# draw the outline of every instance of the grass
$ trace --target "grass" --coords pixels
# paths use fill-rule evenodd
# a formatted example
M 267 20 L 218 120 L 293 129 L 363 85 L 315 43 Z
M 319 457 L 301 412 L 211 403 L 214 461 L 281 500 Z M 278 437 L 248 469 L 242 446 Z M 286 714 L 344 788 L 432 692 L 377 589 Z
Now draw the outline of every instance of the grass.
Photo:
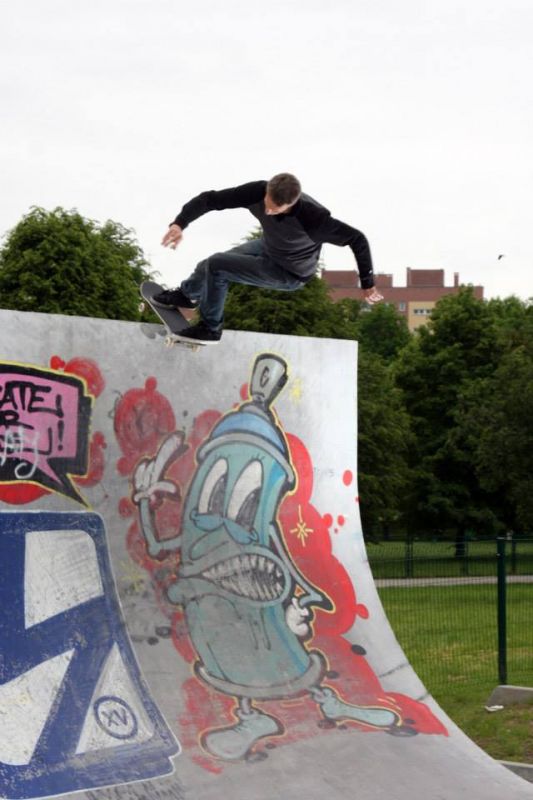
M 496 587 L 484 585 L 461 585 L 457 586 L 379 588 L 379 593 L 391 625 L 411 664 L 435 699 L 463 731 L 494 758 L 533 763 L 533 706 L 514 706 L 491 714 L 484 709 L 491 692 L 498 683 L 498 653 Z M 508 586 L 507 625 L 508 683 L 533 687 L 533 584 L 513 584 Z

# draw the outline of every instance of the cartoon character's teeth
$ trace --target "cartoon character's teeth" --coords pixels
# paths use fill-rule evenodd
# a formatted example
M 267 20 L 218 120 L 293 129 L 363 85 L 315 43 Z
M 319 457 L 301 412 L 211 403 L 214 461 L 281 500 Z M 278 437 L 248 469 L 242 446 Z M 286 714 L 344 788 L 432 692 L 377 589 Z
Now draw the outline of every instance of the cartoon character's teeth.
M 224 589 L 233 593 L 237 594 L 241 594 L 240 590 L 240 586 L 238 581 L 235 576 L 229 576 L 222 579 L 221 584 Z
M 248 576 L 248 580 L 241 582 L 238 586 L 238 593 L 250 599 L 255 600 L 259 600 L 263 599 L 260 592 L 260 588 L 258 584 L 254 581 L 251 574 L 249 572 Z
M 256 589 L 259 596 L 259 599 L 264 600 L 268 600 L 272 599 L 269 596 L 266 585 L 264 585 L 259 579 L 256 583 Z
M 267 600 L 272 600 L 276 599 L 276 594 L 272 585 L 268 585 L 266 586 L 265 587 L 265 591 L 267 595 Z
M 220 585 L 224 590 L 236 595 L 256 601 L 272 601 L 280 597 L 283 592 L 285 583 L 284 573 L 278 564 L 267 556 L 260 555 L 256 553 L 246 553 L 225 560 L 207 569 L 203 573 L 204 578 Z

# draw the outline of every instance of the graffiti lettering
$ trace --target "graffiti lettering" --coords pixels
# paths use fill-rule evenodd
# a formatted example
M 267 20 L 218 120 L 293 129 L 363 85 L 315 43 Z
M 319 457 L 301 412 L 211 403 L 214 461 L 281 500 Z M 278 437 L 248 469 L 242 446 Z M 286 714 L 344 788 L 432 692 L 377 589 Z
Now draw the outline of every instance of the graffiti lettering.
M 35 438 L 30 442 L 27 435 L 21 425 L 17 430 L 7 430 L 5 434 L 0 436 L 0 443 L 2 448 L 0 451 L 0 466 L 4 467 L 8 458 L 15 455 L 21 456 L 26 453 L 30 454 L 30 458 L 27 461 L 23 460 L 15 466 L 14 471 L 15 477 L 20 480 L 30 480 L 36 472 L 38 465 L 39 450 Z
M 60 395 L 55 395 L 54 402 L 54 407 L 44 406 L 45 398 L 41 395 L 50 395 L 53 387 L 31 383 L 27 381 L 7 381 L 0 389 L 0 420 L 2 414 L 6 413 L 5 408 L 12 409 L 8 412 L 11 416 L 15 413 L 17 421 L 19 417 L 19 411 L 27 411 L 30 413 L 49 413 L 60 417 L 64 416 L 62 405 L 62 399 Z
M 0 363 L 0 483 L 32 481 L 79 500 L 79 494 L 72 484 L 69 475 L 84 475 L 87 469 L 88 435 L 91 403 L 82 380 L 73 376 L 37 368 Z
M 98 724 L 110 735 L 116 738 L 125 739 L 133 737 L 137 733 L 138 725 L 135 714 L 126 702 L 118 697 L 107 696 L 99 699 L 95 704 L 94 711 Z M 118 727 L 120 731 L 115 730 Z

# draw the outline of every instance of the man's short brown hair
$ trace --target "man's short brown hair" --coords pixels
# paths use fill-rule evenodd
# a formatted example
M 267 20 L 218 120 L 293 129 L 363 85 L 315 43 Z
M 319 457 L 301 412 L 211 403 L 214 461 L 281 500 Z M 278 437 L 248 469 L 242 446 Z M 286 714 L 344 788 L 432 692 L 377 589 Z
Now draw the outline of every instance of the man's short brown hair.
M 267 191 L 271 199 L 276 206 L 291 205 L 298 199 L 301 193 L 301 187 L 300 183 L 296 177 L 289 173 L 280 173 L 271 178 L 268 182 L 267 187 Z

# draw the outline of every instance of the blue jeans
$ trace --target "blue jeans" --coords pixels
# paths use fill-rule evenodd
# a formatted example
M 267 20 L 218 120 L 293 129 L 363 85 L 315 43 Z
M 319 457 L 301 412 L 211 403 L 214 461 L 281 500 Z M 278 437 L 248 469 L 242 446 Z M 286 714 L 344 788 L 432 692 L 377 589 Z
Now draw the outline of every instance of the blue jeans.
M 230 283 L 239 283 L 277 290 L 293 291 L 302 287 L 305 282 L 274 263 L 264 251 L 263 239 L 254 239 L 225 252 L 217 253 L 200 262 L 190 277 L 183 281 L 180 287 L 187 297 L 198 302 L 201 316 L 206 325 L 214 330 L 220 330 L 223 324 L 225 300 Z

